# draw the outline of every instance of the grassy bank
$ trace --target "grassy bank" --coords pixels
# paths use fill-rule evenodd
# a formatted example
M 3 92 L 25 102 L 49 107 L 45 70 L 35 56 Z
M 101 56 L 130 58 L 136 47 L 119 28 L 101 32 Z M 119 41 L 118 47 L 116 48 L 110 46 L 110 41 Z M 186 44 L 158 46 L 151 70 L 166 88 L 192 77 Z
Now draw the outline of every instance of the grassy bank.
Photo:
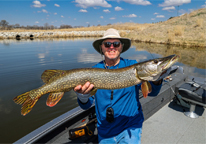
M 114 28 L 120 30 L 120 32 L 121 36 L 130 38 L 135 41 L 145 42 L 152 43 L 159 43 L 180 46 L 178 45 L 189 47 L 206 47 L 206 8 L 202 8 L 192 12 L 178 17 L 174 17 L 166 21 L 158 23 L 152 24 L 148 24 L 128 23 L 116 24 L 104 26 L 97 26 L 77 28 L 64 29 L 52 30 L 41 30 L 41 32 L 46 31 L 44 32 L 51 31 L 99 31 L 106 30 L 109 28 Z M 5 31 L 8 32 L 40 32 L 40 30 L 24 30 L 14 29 L 16 30 Z M 54 35 L 51 37 L 78 37 L 82 35 L 74 35 L 68 34 L 70 35 Z M 92 35 L 98 37 L 103 35 Z M 87 38 L 91 35 L 86 35 Z M 129 33 L 128 31 L 124 30 L 129 30 Z

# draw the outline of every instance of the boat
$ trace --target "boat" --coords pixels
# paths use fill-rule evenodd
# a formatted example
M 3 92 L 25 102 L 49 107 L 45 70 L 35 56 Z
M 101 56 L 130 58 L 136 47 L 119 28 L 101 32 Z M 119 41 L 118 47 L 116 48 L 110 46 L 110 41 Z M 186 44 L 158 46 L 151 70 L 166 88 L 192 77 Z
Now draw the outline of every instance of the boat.
M 206 79 L 204 78 L 193 77 L 178 73 L 173 73 L 170 78 L 164 80 L 163 85 L 158 96 L 149 96 L 145 99 L 140 91 L 139 97 L 142 107 L 145 120 L 143 126 L 142 143 L 178 143 L 178 141 L 183 143 L 188 141 L 181 141 L 181 137 L 184 135 L 188 128 L 184 129 L 185 121 L 194 120 L 198 120 L 202 122 L 195 125 L 205 128 L 203 130 L 199 130 L 193 131 L 198 135 L 204 137 L 206 128 L 204 121 L 205 117 L 205 112 L 206 102 L 205 97 Z M 15 142 L 15 144 L 20 143 L 86 143 L 98 143 L 98 138 L 97 133 L 95 111 L 95 105 L 93 104 L 88 110 L 84 110 L 79 107 L 77 107 L 63 114 L 40 127 L 23 137 Z M 182 135 L 177 131 L 181 131 L 176 127 L 181 127 L 184 132 Z M 206 143 L 206 138 L 200 139 L 200 143 Z M 170 123 L 165 123 L 165 122 L 173 121 L 173 125 L 170 125 Z M 195 112 L 200 109 L 203 113 Z M 201 94 L 196 95 L 197 90 Z M 188 112 L 184 113 L 185 108 Z M 190 138 L 184 138 L 190 140 L 191 135 Z M 177 129 L 173 129 L 174 126 Z M 179 139 L 176 137 L 180 136 Z M 196 97 L 194 99 L 191 97 Z M 164 131 L 160 129 L 161 127 Z M 192 143 L 194 141 L 189 141 Z M 175 115 L 178 114 L 178 117 Z

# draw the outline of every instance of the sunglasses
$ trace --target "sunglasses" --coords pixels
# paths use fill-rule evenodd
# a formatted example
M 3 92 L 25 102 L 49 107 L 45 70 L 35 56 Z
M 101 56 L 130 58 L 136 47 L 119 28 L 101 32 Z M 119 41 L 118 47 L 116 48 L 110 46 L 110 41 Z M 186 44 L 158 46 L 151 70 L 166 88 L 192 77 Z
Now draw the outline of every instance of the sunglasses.
M 103 42 L 103 43 L 106 48 L 110 48 L 113 43 L 113 46 L 116 48 L 120 46 L 121 42 L 112 42 L 114 43 L 108 42 Z

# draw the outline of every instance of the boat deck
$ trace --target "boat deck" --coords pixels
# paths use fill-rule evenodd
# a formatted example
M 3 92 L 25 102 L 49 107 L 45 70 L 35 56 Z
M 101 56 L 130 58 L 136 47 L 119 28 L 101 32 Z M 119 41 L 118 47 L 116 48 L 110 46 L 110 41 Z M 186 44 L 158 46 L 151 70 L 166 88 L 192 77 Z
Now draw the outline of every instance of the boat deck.
M 171 101 L 163 107 L 157 112 L 149 118 L 143 123 L 143 129 L 141 141 L 142 144 L 156 144 L 154 143 L 162 144 L 166 144 L 170 143 L 175 144 L 205 144 L 206 142 L 206 115 L 205 108 L 198 106 L 196 106 L 196 110 L 195 111 L 199 116 L 200 117 L 195 119 L 187 117 L 184 115 L 184 111 L 189 111 L 189 109 L 181 106 L 176 103 L 177 102 Z M 83 141 L 86 143 L 94 143 L 98 141 L 97 137 L 97 133 L 95 130 L 95 135 L 89 139 L 86 140 L 86 137 L 82 137 L 73 141 L 69 140 L 69 134 L 65 133 L 60 137 L 53 142 L 54 143 L 78 143 Z M 85 139 L 86 141 L 83 140 Z
M 183 108 L 179 105 L 178 105 L 173 101 L 166 105 L 153 115 L 143 123 L 142 140 L 142 144 L 156 144 L 154 143 L 162 144 L 166 144 L 170 143 L 175 144 L 205 144 L 206 142 L 206 115 L 205 108 L 197 106 L 195 111 L 199 116 L 200 117 L 195 119 L 187 117 L 186 117 L 183 112 L 184 112 Z M 189 109 L 184 107 L 185 111 L 189 111 Z

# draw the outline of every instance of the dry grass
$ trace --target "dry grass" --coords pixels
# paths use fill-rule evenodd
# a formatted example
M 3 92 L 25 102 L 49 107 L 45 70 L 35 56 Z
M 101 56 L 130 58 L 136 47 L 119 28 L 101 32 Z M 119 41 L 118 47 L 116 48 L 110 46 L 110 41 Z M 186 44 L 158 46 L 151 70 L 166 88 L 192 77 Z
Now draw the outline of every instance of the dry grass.
M 174 35 L 177 36 L 182 36 L 184 33 L 184 28 L 185 30 L 184 26 L 178 25 L 179 26 L 175 26 L 174 29 Z
M 196 23 L 196 27 L 203 27 L 203 24 L 204 20 L 202 19 L 197 19 Z

